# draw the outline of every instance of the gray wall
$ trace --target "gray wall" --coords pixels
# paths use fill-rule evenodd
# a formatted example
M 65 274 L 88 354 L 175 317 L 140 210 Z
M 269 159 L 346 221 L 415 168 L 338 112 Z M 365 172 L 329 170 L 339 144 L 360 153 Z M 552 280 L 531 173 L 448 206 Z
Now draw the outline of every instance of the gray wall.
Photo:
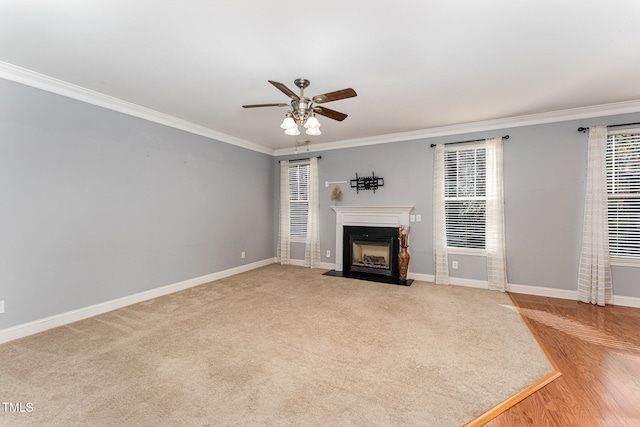
M 272 174 L 272 157 L 80 102 L 8 81 L 0 80 L 0 300 L 5 300 L 6 310 L 0 317 L 1 329 L 151 289 L 273 257 L 274 253 Z M 246 259 L 241 259 L 240 252 L 246 250 Z
M 358 194 L 346 184 L 339 184 L 343 194 L 342 206 L 373 206 L 380 205 L 415 206 L 413 213 L 422 215 L 422 222 L 411 224 L 410 247 L 412 271 L 425 272 L 431 268 L 432 251 L 431 206 L 433 153 L 431 149 L 424 149 L 424 143 L 419 141 L 391 144 L 382 144 L 359 148 L 351 148 L 313 153 L 302 152 L 297 155 L 280 157 L 274 161 L 274 170 L 279 170 L 278 160 L 322 155 L 318 165 L 320 188 L 320 226 L 322 262 L 335 263 L 335 213 L 331 208 L 335 203 L 329 199 L 335 185 L 324 187 L 324 181 L 348 181 L 355 178 L 356 172 L 360 176 L 370 176 L 374 171 L 377 176 L 384 178 L 384 187 L 380 187 L 375 194 L 371 191 L 362 191 Z M 304 244 L 292 243 L 291 258 L 304 259 Z M 279 174 L 275 173 L 274 194 L 279 198 Z M 326 258 L 326 250 L 331 250 L 331 258 Z M 277 230 L 277 220 L 273 228 Z M 274 216 L 277 218 L 277 205 Z
M 279 183 L 278 159 L 8 81 L 0 80 L 0 299 L 5 301 L 7 313 L 0 315 L 0 329 L 273 257 L 275 253 Z M 345 197 L 340 205 L 412 205 L 423 221 L 411 224 L 410 248 L 412 273 L 433 274 L 432 249 L 432 215 L 433 151 L 428 144 L 510 134 L 512 138 L 505 142 L 505 205 L 509 283 L 575 291 L 580 246 L 586 170 L 586 135 L 575 131 L 580 126 L 640 121 L 640 114 L 592 119 L 312 153 L 320 154 L 321 242 L 323 262 L 335 262 L 335 215 L 329 198 L 333 187 L 324 188 L 324 181 L 345 181 L 374 172 L 385 179 L 385 185 L 376 192 L 366 191 L 358 194 L 346 184 L 341 185 Z M 613 267 L 615 295 L 640 297 L 640 268 Z M 461 268 L 450 273 L 457 277 L 486 281 L 483 258 L 454 256 Z M 303 258 L 303 246 L 298 244 L 292 250 L 293 257 Z M 306 157 L 305 152 L 285 158 Z M 247 251 L 246 259 L 240 259 L 240 251 Z
M 505 219 L 508 279 L 510 284 L 525 285 L 575 291 L 580 251 L 586 177 L 587 135 L 576 131 L 581 126 L 635 122 L 640 121 L 640 114 L 623 115 L 523 127 L 445 137 L 384 144 L 282 157 L 291 158 L 322 155 L 319 165 L 321 209 L 321 242 L 323 261 L 334 262 L 333 253 L 335 249 L 335 214 L 331 209 L 330 193 L 333 187 L 325 188 L 324 181 L 348 180 L 374 172 L 385 180 L 385 186 L 376 192 L 364 191 L 359 194 L 347 184 L 341 186 L 344 196 L 341 206 L 410 205 L 416 207 L 413 213 L 422 215 L 422 222 L 411 223 L 410 246 L 409 251 L 411 255 L 410 273 L 433 274 L 432 223 L 433 150 L 429 144 L 469 140 L 510 134 L 510 139 L 504 142 Z M 621 296 L 640 297 L 640 268 L 613 266 L 614 294 Z M 452 277 L 486 281 L 486 265 L 484 257 L 451 255 L 449 261 L 458 260 L 459 270 L 449 270 Z M 274 174 L 274 188 L 277 195 L 279 176 Z M 332 251 L 332 257 L 328 259 L 324 256 L 328 248 Z M 291 251 L 294 256 L 305 252 Z

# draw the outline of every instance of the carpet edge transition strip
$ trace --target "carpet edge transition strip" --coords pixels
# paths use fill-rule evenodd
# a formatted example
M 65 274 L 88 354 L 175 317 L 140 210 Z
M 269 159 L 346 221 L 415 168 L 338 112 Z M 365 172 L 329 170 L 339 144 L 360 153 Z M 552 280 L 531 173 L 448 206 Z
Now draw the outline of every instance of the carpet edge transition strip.
M 489 410 L 468 423 L 463 427 L 480 427 L 536 392 L 562 375 L 557 365 L 541 342 L 537 334 L 526 317 L 522 312 L 520 307 L 510 292 L 507 292 L 513 304 L 516 308 L 520 316 L 539 346 L 552 368 L 552 372 L 548 374 L 528 387 Z

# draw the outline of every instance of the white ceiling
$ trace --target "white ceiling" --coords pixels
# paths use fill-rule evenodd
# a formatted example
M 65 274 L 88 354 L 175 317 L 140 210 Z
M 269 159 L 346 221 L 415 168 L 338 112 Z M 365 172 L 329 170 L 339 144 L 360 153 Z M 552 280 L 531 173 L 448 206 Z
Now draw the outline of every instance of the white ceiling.
M 145 0 L 0 0 L 0 61 L 42 74 L 189 122 L 238 141 L 243 141 L 279 151 L 293 146 L 296 140 L 310 139 L 314 145 L 415 131 L 613 103 L 640 100 L 640 0 L 426 0 L 366 1 L 328 0 L 313 2 L 282 0 L 153 1 Z M 308 138 L 285 136 L 279 126 L 287 108 L 242 109 L 243 104 L 289 102 L 288 98 L 266 80 L 283 82 L 297 93 L 292 81 L 300 76 L 311 80 L 306 96 L 352 87 L 359 97 L 323 104 L 350 116 L 341 123 L 320 116 L 322 135 Z

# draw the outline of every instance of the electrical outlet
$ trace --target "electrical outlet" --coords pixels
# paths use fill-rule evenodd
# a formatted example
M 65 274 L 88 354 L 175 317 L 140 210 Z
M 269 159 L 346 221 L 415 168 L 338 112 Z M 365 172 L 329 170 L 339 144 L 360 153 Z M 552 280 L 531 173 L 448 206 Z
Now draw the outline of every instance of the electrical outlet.
M 242 251 L 241 254 L 241 258 L 244 259 L 245 259 L 246 255 L 245 251 Z
M 332 251 L 328 250 L 326 252 L 326 257 L 329 258 L 330 258 L 331 254 L 331 252 Z
M 458 269 L 458 261 L 452 261 L 452 269 Z
M 5 309 L 4 300 L 0 301 L 0 314 L 3 314 Z

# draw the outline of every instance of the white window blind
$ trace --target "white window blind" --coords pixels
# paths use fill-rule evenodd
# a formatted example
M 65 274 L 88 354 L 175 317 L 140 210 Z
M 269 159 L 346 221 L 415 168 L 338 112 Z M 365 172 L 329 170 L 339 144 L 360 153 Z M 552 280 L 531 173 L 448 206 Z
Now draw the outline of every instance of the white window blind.
M 640 128 L 632 131 L 609 133 L 607 142 L 606 163 L 608 206 L 609 249 L 611 257 L 630 258 L 640 263 Z
M 456 150 L 448 150 L 444 152 L 445 207 L 447 246 L 455 248 L 478 249 L 485 249 L 486 233 L 486 152 L 485 148 L 464 148 Z
M 310 167 L 308 163 L 295 163 L 290 165 L 289 170 L 290 210 L 291 239 L 300 238 L 305 238 L 307 233 L 307 223 L 309 195 Z

